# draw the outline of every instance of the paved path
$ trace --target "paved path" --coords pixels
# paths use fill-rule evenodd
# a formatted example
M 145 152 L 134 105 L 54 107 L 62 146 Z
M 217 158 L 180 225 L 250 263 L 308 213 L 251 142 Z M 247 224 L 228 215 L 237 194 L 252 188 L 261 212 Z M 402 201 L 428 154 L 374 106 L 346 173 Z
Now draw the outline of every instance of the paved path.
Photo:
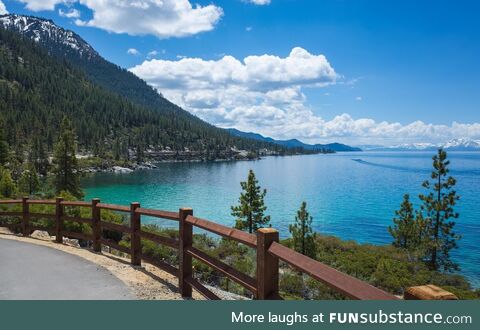
M 46 247 L 4 239 L 0 239 L 0 300 L 19 299 L 40 300 L 116 300 L 135 299 L 127 286 L 102 267 L 76 256 Z

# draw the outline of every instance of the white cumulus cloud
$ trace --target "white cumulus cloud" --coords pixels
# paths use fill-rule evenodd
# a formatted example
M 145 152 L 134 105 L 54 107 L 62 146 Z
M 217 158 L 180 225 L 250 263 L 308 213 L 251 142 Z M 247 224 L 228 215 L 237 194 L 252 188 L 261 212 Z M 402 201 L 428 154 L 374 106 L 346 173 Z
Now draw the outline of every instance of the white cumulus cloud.
M 34 11 L 41 11 L 45 10 L 45 11 L 49 10 L 50 11 L 55 10 L 56 5 L 61 4 L 74 2 L 71 0 L 17 0 L 20 2 L 25 4 L 27 9 Z
M 131 55 L 136 56 L 140 55 L 140 53 L 137 49 L 133 48 L 131 48 L 127 50 L 127 54 Z
M 188 0 L 143 0 L 139 1 L 107 0 L 100 1 L 96 0 L 80 0 L 80 3 L 93 10 L 93 18 L 88 21 L 77 21 L 78 24 L 100 28 L 115 33 L 126 33 L 132 35 L 143 35 L 150 34 L 162 38 L 191 36 L 198 33 L 212 30 L 223 14 L 223 10 L 219 7 L 212 5 L 203 6 L 197 5 L 193 6 Z
M 311 54 L 304 49 L 298 47 L 293 49 L 286 58 L 272 55 L 250 56 L 240 60 L 228 55 L 218 60 L 206 60 L 199 58 L 183 58 L 175 61 L 152 59 L 132 68 L 131 71 L 159 90 L 164 96 L 196 115 L 213 124 L 223 127 L 235 127 L 242 130 L 258 132 L 279 139 L 299 138 L 309 142 L 328 142 L 337 141 L 353 144 L 381 144 L 386 145 L 416 142 L 444 142 L 450 139 L 459 137 L 480 138 L 480 123 L 466 124 L 454 122 L 448 125 L 437 125 L 416 121 L 409 124 L 380 121 L 368 118 L 354 118 L 345 112 L 327 120 L 316 114 L 308 104 L 306 96 L 303 92 L 304 87 L 320 88 L 337 83 L 339 76 L 324 56 Z
M 74 18 L 78 18 L 82 15 L 80 15 L 80 11 L 76 9 L 72 9 L 68 11 L 65 11 L 61 9 L 59 10 L 59 14 L 61 17 Z
M 223 15 L 223 9 L 212 4 L 204 6 L 192 5 L 189 0 L 137 0 L 133 1 L 119 0 L 17 0 L 26 4 L 26 8 L 33 11 L 54 10 L 57 5 L 61 4 L 70 5 L 78 3 L 91 10 L 93 17 L 89 20 L 76 20 L 77 25 L 94 27 L 115 33 L 124 33 L 132 35 L 154 35 L 160 38 L 180 37 L 189 36 L 212 30 Z
M 0 0 L 0 15 L 8 14 L 8 12 L 3 2 Z
M 247 2 L 257 5 L 267 5 L 271 3 L 271 0 L 244 0 Z

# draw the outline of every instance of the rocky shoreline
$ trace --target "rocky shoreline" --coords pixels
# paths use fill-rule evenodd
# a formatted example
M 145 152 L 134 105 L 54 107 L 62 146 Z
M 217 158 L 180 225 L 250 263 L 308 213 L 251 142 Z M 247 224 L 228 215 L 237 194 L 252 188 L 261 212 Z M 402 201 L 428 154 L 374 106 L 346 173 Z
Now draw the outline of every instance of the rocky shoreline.
M 232 150 L 218 154 L 211 154 L 203 152 L 189 151 L 174 152 L 172 151 L 155 151 L 149 150 L 144 157 L 148 160 L 142 162 L 130 161 L 120 161 L 106 160 L 94 157 L 90 154 L 85 154 L 77 156 L 83 163 L 80 170 L 83 174 L 96 173 L 131 173 L 138 170 L 156 169 L 158 164 L 167 163 L 190 163 L 213 162 L 255 161 L 270 156 L 286 156 L 303 155 L 304 153 L 283 154 L 265 149 L 260 150 L 256 153 L 252 153 L 245 150 L 232 149 Z M 131 159 L 134 159 L 133 150 L 132 152 Z
M 212 159 L 208 160 L 203 158 L 179 159 L 166 159 L 154 160 L 138 163 L 135 162 L 121 165 L 103 163 L 101 166 L 83 166 L 80 170 L 83 174 L 100 173 L 130 173 L 134 172 L 138 170 L 149 170 L 158 168 L 157 164 L 168 163 L 191 163 L 214 162 L 223 162 L 244 161 L 248 161 L 259 160 L 262 158 L 257 156 L 258 157 L 238 158 L 224 158 Z

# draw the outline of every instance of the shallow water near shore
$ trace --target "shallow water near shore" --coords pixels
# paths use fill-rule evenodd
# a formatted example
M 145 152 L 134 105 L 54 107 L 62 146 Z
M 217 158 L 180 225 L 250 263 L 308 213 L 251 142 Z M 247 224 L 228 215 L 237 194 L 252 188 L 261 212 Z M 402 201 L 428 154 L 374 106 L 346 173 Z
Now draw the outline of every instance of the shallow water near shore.
M 328 155 L 312 155 L 281 157 L 268 157 L 258 161 L 195 163 L 162 163 L 154 170 L 141 170 L 131 173 L 97 173 L 83 179 L 82 184 L 87 193 L 86 199 L 97 197 L 106 202 L 126 205 L 136 200 L 144 207 L 174 211 L 183 206 L 193 207 L 195 215 L 230 226 L 235 223 L 230 213 L 230 206 L 236 204 L 240 191 L 240 181 L 245 181 L 249 168 L 254 170 L 260 183 L 267 191 L 266 203 L 273 227 L 278 229 L 283 237 L 288 237 L 288 225 L 292 222 L 302 201 L 306 200 L 316 231 L 364 243 L 387 244 L 391 242 L 391 237 L 387 231 L 395 211 L 399 207 L 404 193 L 410 193 L 413 201 L 418 204 L 417 195 L 425 190 L 420 185 L 431 173 L 433 152 L 361 152 L 357 153 L 340 153 Z M 461 266 L 462 272 L 476 287 L 480 286 L 480 171 L 480 153 L 449 152 L 451 174 L 458 180 L 456 189 L 461 198 L 456 208 L 460 215 L 455 229 L 463 236 L 459 243 L 459 249 L 454 252 L 454 258 Z M 144 219 L 165 226 L 176 225 L 170 221 Z

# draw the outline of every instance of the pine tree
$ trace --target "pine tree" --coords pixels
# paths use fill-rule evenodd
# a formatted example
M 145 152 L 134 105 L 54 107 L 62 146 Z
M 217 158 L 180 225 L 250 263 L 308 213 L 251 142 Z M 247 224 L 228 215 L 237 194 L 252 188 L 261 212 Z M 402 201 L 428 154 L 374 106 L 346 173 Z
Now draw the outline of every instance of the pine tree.
M 396 216 L 393 220 L 394 226 L 389 226 L 388 230 L 394 240 L 392 244 L 396 247 L 402 249 L 409 251 L 412 251 L 418 248 L 422 240 L 422 221 L 416 216 L 412 202 L 411 204 L 409 194 L 405 194 L 404 198 L 399 210 L 395 211 Z
M 116 138 L 114 142 L 113 151 L 113 156 L 116 161 L 118 161 L 121 159 L 122 153 L 120 139 L 118 138 Z
M 453 230 L 455 222 L 449 219 L 454 219 L 458 218 L 459 214 L 455 212 L 453 208 L 459 199 L 459 197 L 453 189 L 456 183 L 455 179 L 449 175 L 449 171 L 448 167 L 450 163 L 447 159 L 447 154 L 443 149 L 439 149 L 437 154 L 433 158 L 433 165 L 434 169 L 431 175 L 431 181 L 427 180 L 422 184 L 430 192 L 426 195 L 421 194 L 419 197 L 423 203 L 421 209 L 425 214 L 426 227 L 427 261 L 432 270 L 454 271 L 459 269 L 458 265 L 451 260 L 450 253 L 451 250 L 457 248 L 457 242 L 460 238 Z
M 27 168 L 24 170 L 20 178 L 19 183 L 19 187 L 20 191 L 29 194 L 27 195 L 31 195 L 38 191 L 40 187 L 40 182 L 35 168 L 33 164 L 28 164 Z
M 300 209 L 297 211 L 297 215 L 295 218 L 295 223 L 289 226 L 289 231 L 292 235 L 293 243 L 295 251 L 303 254 L 309 257 L 314 258 L 316 257 L 316 246 L 315 241 L 316 237 L 316 233 L 313 232 L 312 223 L 313 217 L 310 216 L 307 210 L 306 202 L 302 202 Z
M 43 140 L 38 133 L 33 138 L 31 144 L 31 151 L 29 157 L 29 161 L 34 165 L 36 172 L 43 176 L 47 175 L 49 164 L 48 156 L 46 151 L 45 144 Z
M 6 143 L 6 138 L 4 128 L 4 124 L 3 119 L 0 118 L 0 166 L 4 166 L 8 161 L 10 156 L 9 153 L 9 147 L 7 141 Z
M 142 163 L 145 159 L 144 148 L 143 144 L 139 142 L 136 147 L 136 162 L 138 163 Z
M 11 174 L 11 172 L 7 169 L 0 168 L 0 196 L 2 196 L 8 198 L 14 197 L 14 196 L 16 192 L 17 188 L 14 181 L 13 180 Z
M 78 198 L 83 198 L 83 193 L 80 187 L 79 178 L 78 162 L 76 156 L 76 138 L 74 130 L 71 123 L 65 116 L 61 124 L 58 140 L 54 148 L 53 162 L 54 166 L 53 172 L 55 177 L 54 182 L 55 188 L 57 193 L 64 191 L 68 192 Z
M 232 216 L 237 217 L 235 228 L 242 230 L 246 230 L 250 233 L 256 232 L 260 228 L 268 224 L 270 220 L 270 216 L 265 216 L 264 214 L 267 209 L 264 203 L 264 199 L 266 194 L 266 189 L 262 191 L 254 174 L 253 170 L 250 170 L 247 181 L 245 182 L 241 182 L 242 192 L 239 198 L 239 206 L 231 206 Z

